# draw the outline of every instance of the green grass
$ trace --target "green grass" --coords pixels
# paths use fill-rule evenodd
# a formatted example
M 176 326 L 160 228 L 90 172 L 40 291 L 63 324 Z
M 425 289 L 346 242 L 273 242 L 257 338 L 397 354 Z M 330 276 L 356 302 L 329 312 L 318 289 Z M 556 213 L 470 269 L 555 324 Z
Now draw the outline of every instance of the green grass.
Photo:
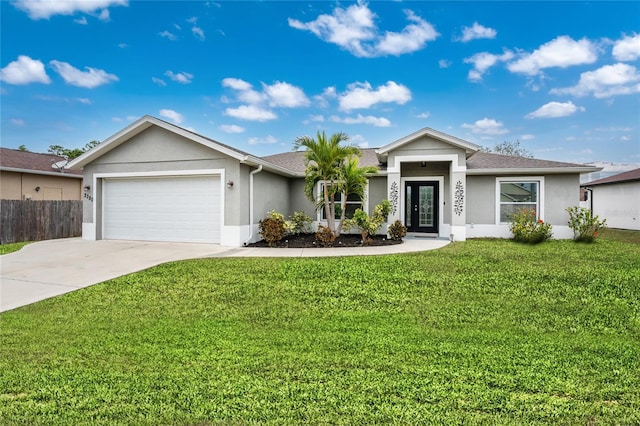
M 601 238 L 605 240 L 618 241 L 636 244 L 640 244 L 640 231 L 617 229 L 609 228 L 605 228 L 601 233 L 600 239 Z
M 167 264 L 0 315 L 0 418 L 3 424 L 373 424 L 640 424 L 640 246 L 603 239 L 591 245 L 556 240 L 532 247 L 507 241 L 471 241 L 429 252 L 406 255 L 313 259 L 204 259 Z
M 12 253 L 21 249 L 26 245 L 31 243 L 33 242 L 16 242 L 18 243 L 14 243 L 0 244 L 0 255 L 2 255 Z

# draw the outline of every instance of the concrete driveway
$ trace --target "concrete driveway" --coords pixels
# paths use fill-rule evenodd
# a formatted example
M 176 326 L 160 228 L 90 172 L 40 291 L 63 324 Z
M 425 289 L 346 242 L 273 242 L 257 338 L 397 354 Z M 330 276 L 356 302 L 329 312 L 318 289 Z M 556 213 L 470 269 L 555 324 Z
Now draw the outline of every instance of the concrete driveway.
M 142 270 L 166 262 L 194 258 L 217 256 L 230 248 L 206 244 L 168 243 L 128 241 L 89 241 L 78 238 L 45 241 L 29 244 L 17 252 L 0 256 L 0 312 L 9 310 L 72 291 L 124 275 Z

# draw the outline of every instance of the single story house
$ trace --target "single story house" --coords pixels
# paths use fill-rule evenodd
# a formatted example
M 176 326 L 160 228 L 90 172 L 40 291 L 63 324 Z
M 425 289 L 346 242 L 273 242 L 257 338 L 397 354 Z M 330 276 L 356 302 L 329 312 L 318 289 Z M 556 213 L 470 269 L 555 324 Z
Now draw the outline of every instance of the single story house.
M 304 211 L 315 219 L 316 225 L 324 220 L 304 194 L 304 152 L 291 152 L 263 157 L 257 157 L 154 117 L 145 116 L 118 132 L 70 163 L 68 167 L 84 171 L 85 200 L 82 238 L 200 242 L 236 246 L 258 240 L 258 222 L 272 209 L 287 215 L 297 211 Z M 385 199 L 389 199 L 393 207 L 387 223 L 400 219 L 413 233 L 457 240 L 476 237 L 509 237 L 508 216 L 517 209 L 524 207 L 535 209 L 539 218 L 553 225 L 555 238 L 571 238 L 566 208 L 579 204 L 579 174 L 598 170 L 590 166 L 486 153 L 475 144 L 429 128 L 425 128 L 377 149 L 364 149 L 361 164 L 378 166 L 379 173 L 370 177 L 363 206 L 370 214 L 376 204 Z
M 634 230 L 640 230 L 640 167 L 626 172 L 600 179 L 585 183 L 581 185 L 587 195 L 586 202 L 594 215 L 598 215 L 602 219 L 606 219 L 608 227 L 614 228 Z
M 50 154 L 35 153 L 5 148 L 0 148 L 0 199 L 17 200 L 80 200 L 82 196 L 82 172 L 75 170 L 66 170 L 66 160 L 62 157 Z

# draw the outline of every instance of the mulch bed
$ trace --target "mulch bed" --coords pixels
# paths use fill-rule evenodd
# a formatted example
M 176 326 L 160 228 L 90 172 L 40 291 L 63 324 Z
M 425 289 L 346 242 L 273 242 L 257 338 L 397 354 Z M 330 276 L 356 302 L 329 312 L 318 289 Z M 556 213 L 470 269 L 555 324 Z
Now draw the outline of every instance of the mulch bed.
M 283 248 L 324 248 L 316 239 L 315 234 L 309 232 L 308 234 L 292 235 L 287 236 L 276 245 L 276 247 Z M 342 247 L 362 247 L 362 237 L 357 234 L 341 234 L 336 240 L 333 246 L 337 248 Z M 375 235 L 367 246 L 380 246 L 401 244 L 403 240 L 391 240 L 383 235 Z M 247 245 L 250 247 L 270 247 L 265 240 Z

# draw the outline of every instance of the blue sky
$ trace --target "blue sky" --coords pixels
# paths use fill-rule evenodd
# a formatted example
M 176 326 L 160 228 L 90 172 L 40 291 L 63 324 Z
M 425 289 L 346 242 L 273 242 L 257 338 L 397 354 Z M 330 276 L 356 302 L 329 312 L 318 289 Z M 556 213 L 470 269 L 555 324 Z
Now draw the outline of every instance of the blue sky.
M 1 1 L 1 145 L 12 149 L 24 144 L 30 151 L 45 152 L 52 143 L 75 149 L 92 140 L 103 140 L 144 114 L 156 116 L 255 155 L 267 155 L 290 150 L 296 137 L 321 131 L 349 133 L 354 143 L 364 147 L 379 147 L 427 126 L 484 146 L 517 140 L 536 157 L 571 162 L 640 162 L 640 2 L 325 2 L 289 1 L 283 2 L 74 0 Z

